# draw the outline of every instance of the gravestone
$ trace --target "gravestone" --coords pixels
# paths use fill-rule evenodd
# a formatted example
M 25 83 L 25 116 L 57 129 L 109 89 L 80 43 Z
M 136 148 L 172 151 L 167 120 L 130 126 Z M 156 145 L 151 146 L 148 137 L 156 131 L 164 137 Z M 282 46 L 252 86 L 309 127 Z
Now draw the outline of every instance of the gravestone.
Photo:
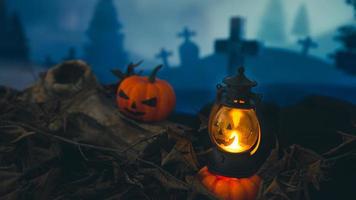
M 164 66 L 166 67 L 170 67 L 168 58 L 172 56 L 173 55 L 172 52 L 167 50 L 163 48 L 161 48 L 161 50 L 156 56 L 157 59 L 161 59 Z
M 236 72 L 238 67 L 244 66 L 245 56 L 254 56 L 258 54 L 259 48 L 259 43 L 254 40 L 246 40 L 243 38 L 244 32 L 244 24 L 245 20 L 240 17 L 233 17 L 230 22 L 230 35 L 228 39 L 220 39 L 215 42 L 215 52 L 218 53 L 228 54 L 228 58 L 227 75 L 234 75 Z
M 185 27 L 182 32 L 178 33 L 178 37 L 184 39 L 184 42 L 180 45 L 179 50 L 180 62 L 181 66 L 187 67 L 192 68 L 190 67 L 196 66 L 199 60 L 199 48 L 195 43 L 191 41 L 191 37 L 195 36 L 196 34 L 196 32 L 190 30 L 186 27 Z
M 310 38 L 309 36 L 304 39 L 302 39 L 298 40 L 298 44 L 302 46 L 302 54 L 304 55 L 308 55 L 311 48 L 317 48 L 318 46 L 318 44 L 311 39 L 311 36 Z

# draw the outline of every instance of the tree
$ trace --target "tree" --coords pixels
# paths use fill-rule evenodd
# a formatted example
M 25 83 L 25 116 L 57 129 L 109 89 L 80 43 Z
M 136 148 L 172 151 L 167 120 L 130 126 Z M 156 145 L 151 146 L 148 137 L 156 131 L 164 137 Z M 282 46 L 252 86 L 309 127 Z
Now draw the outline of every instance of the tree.
M 356 0 L 346 0 L 346 3 L 352 5 L 354 9 L 355 15 L 356 18 Z
M 339 34 L 336 38 L 336 40 L 342 43 L 343 48 L 336 51 L 333 55 L 333 57 L 335 61 L 335 65 L 340 69 L 348 73 L 356 76 L 356 26 L 355 26 L 350 25 L 339 28 Z
M 286 41 L 285 24 L 285 17 L 283 4 L 281 0 L 270 0 L 270 1 L 266 9 L 262 18 L 260 29 L 258 33 L 258 38 L 265 41 L 266 42 L 272 44 L 282 44 Z
M 307 8 L 305 4 L 304 4 L 299 7 L 296 17 L 295 18 L 295 19 L 292 31 L 292 34 L 299 37 L 306 37 L 310 35 L 310 29 L 309 18 Z
M 87 31 L 87 35 L 89 40 L 88 44 L 85 47 L 85 57 L 88 62 L 92 65 L 94 71 L 102 82 L 108 82 L 116 80 L 111 74 L 109 70 L 115 67 L 122 67 L 126 66 L 127 62 L 127 54 L 124 50 L 123 43 L 124 35 L 120 32 L 122 28 L 121 24 L 118 20 L 118 15 L 112 0 L 99 0 L 95 8 L 94 14 Z
M 5 0 L 0 0 L 0 27 L 6 27 L 6 23 L 7 19 L 6 14 L 6 7 Z M 4 28 L 1 28 L 0 30 L 1 32 L 4 31 Z
M 12 21 L 9 32 L 9 37 L 11 37 L 11 46 L 9 50 L 10 54 L 9 56 L 15 60 L 20 61 L 27 62 L 29 59 L 29 49 L 26 36 L 24 32 L 24 29 L 21 21 L 17 14 L 15 13 L 12 18 Z
M 4 59 L 6 57 L 7 51 L 7 24 L 6 7 L 5 0 L 0 0 L 0 59 Z
M 352 24 L 353 25 L 347 25 L 339 28 L 338 31 L 339 34 L 334 38 L 342 44 L 342 48 L 335 51 L 336 52 L 331 55 L 334 59 L 336 67 L 352 75 L 356 75 L 356 25 Z M 347 0 L 346 3 L 351 5 L 354 6 L 354 7 L 356 11 L 356 0 Z
M 29 49 L 27 40 L 23 25 L 17 13 L 14 13 L 12 17 L 8 17 L 6 7 L 5 0 L 0 0 L 0 60 L 8 62 L 29 62 Z

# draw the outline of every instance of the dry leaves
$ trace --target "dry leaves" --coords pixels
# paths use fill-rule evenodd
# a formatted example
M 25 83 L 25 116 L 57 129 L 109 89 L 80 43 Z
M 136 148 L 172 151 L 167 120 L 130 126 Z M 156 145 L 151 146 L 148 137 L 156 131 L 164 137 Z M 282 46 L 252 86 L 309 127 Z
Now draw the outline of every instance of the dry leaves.
M 208 118 L 200 116 L 202 123 L 199 130 L 194 130 L 176 123 L 168 122 L 153 124 L 139 123 L 120 115 L 97 83 L 88 81 L 95 79 L 88 70 L 84 77 L 79 77 L 79 82 L 67 87 L 53 82 L 53 70 L 48 73 L 34 86 L 22 92 L 0 87 L 0 180 L 0 199 L 103 199 L 109 200 L 114 199 L 216 199 L 211 193 L 205 189 L 195 176 L 210 152 L 210 147 L 201 141 L 210 141 L 206 132 Z M 321 183 L 329 178 L 328 172 L 337 161 L 356 155 L 356 139 L 354 135 L 340 133 L 346 141 L 322 155 L 296 145 L 284 150 L 277 148 L 272 151 L 269 157 L 258 173 L 263 178 L 258 199 L 310 199 L 310 188 L 321 189 Z M 64 95 L 62 99 L 53 98 L 58 90 L 63 93 L 63 89 L 78 91 L 73 95 Z
M 356 145 L 356 137 L 347 134 L 349 139 L 344 143 L 324 154 L 320 155 L 308 149 L 306 149 L 297 145 L 293 145 L 283 152 L 283 156 L 280 158 L 279 153 L 280 149 L 278 147 L 272 151 L 270 155 L 264 164 L 260 169 L 258 173 L 262 178 L 263 182 L 260 189 L 259 194 L 257 199 L 269 199 L 267 200 L 282 199 L 288 200 L 297 199 L 311 199 L 310 192 L 312 187 L 313 188 L 320 191 L 320 184 L 325 181 L 329 180 L 329 172 L 334 166 L 336 162 L 342 159 L 349 158 L 353 155 L 355 159 Z M 344 154 L 345 148 L 347 149 L 346 154 Z

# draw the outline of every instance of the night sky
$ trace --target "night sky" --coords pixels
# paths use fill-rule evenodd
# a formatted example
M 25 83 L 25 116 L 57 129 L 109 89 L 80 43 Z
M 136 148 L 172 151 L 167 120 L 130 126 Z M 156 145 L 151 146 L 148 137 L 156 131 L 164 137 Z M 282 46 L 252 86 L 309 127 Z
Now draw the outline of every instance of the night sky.
M 177 62 L 177 48 L 181 40 L 176 37 L 177 32 L 181 30 L 184 26 L 188 26 L 197 31 L 198 35 L 194 40 L 198 43 L 201 48 L 202 56 L 212 53 L 213 41 L 218 38 L 223 38 L 227 36 L 228 28 L 228 19 L 235 15 L 241 15 L 247 17 L 246 37 L 251 38 L 256 37 L 258 28 L 268 0 L 160 0 L 115 0 L 120 19 L 124 27 L 126 49 L 139 57 L 151 60 L 162 46 L 174 51 L 173 62 Z M 43 59 L 45 55 L 49 53 L 56 59 L 60 59 L 65 56 L 67 49 L 71 46 L 75 46 L 80 52 L 86 39 L 85 33 L 95 5 L 98 0 L 11 0 L 7 2 L 11 10 L 17 10 L 21 15 L 26 27 L 28 37 L 30 41 L 33 59 L 39 61 Z M 283 0 L 287 22 L 286 33 L 290 34 L 293 19 L 300 4 L 306 3 L 309 13 L 312 36 L 315 37 L 335 31 L 338 27 L 351 21 L 353 16 L 352 8 L 346 5 L 343 0 Z M 293 38 L 289 36 L 289 42 L 286 46 L 294 44 Z

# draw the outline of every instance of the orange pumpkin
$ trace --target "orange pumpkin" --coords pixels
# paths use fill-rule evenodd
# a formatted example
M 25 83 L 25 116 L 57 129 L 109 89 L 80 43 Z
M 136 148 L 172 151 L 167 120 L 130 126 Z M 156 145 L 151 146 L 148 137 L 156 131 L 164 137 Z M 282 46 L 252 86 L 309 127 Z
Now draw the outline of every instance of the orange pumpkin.
M 220 199 L 227 200 L 253 200 L 256 198 L 260 183 L 261 180 L 259 176 L 255 175 L 248 178 L 234 178 L 217 175 L 210 172 L 206 166 L 199 171 L 198 176 L 202 184 L 210 191 L 214 194 Z
M 157 71 L 162 67 L 162 64 L 153 70 L 152 74 L 148 77 L 141 76 L 135 75 L 129 77 L 123 80 L 120 84 L 117 90 L 117 103 L 120 111 L 129 117 L 140 121 L 151 122 L 155 121 L 159 121 L 165 119 L 175 107 L 176 99 L 175 94 L 173 89 L 169 83 L 163 80 L 156 78 Z

